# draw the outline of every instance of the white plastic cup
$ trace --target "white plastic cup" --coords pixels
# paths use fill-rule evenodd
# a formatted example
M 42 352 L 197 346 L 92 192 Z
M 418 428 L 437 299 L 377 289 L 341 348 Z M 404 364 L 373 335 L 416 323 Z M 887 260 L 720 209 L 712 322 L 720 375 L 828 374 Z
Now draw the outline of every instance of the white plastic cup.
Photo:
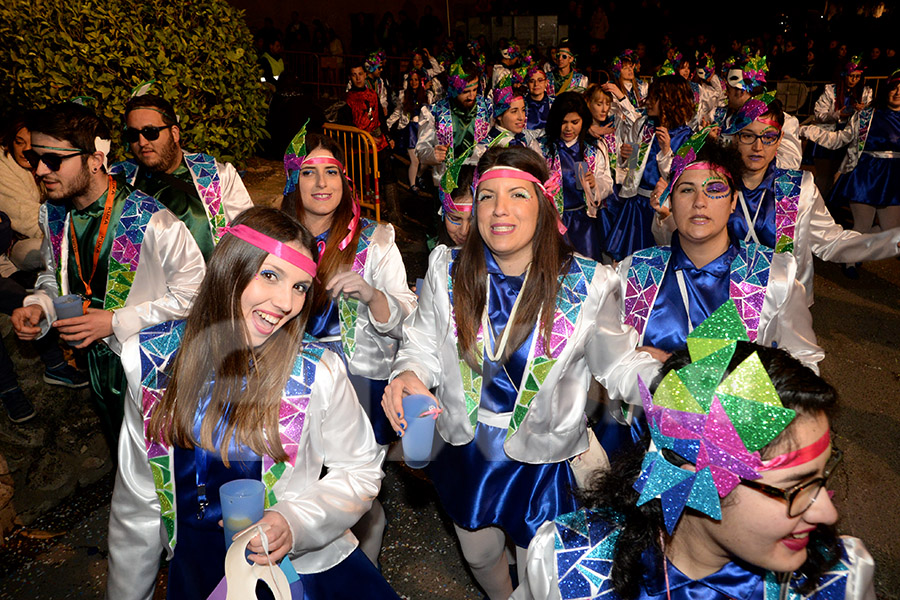
M 265 486 L 261 481 L 250 479 L 237 479 L 222 485 L 219 491 L 225 538 L 226 549 L 231 545 L 233 536 L 262 519 L 264 515 Z
M 435 420 L 433 415 L 420 416 L 425 412 L 437 407 L 437 402 L 433 397 L 422 394 L 408 395 L 403 400 L 404 416 L 407 422 L 407 427 L 401 439 L 404 460 L 409 467 L 418 469 L 426 466 L 430 461 L 435 425 Z

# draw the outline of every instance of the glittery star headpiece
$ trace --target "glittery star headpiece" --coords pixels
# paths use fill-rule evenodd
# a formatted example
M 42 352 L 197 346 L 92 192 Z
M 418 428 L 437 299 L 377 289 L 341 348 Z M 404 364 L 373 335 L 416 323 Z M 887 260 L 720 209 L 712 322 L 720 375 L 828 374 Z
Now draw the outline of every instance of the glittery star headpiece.
M 764 467 L 758 451 L 780 434 L 796 416 L 795 411 L 783 407 L 775 388 L 756 352 L 752 353 L 723 379 L 739 340 L 750 341 L 733 300 L 728 300 L 688 336 L 687 343 L 692 362 L 683 368 L 667 373 L 652 396 L 642 379 L 639 385 L 652 439 L 651 446 L 643 461 L 642 472 L 633 487 L 640 493 L 639 506 L 655 498 L 661 499 L 666 529 L 671 534 L 687 505 L 717 520 L 721 520 L 721 501 L 744 479 L 752 480 L 760 478 L 759 470 Z M 693 473 L 666 459 L 664 451 L 676 454 L 697 467 Z
M 463 67 L 463 61 L 461 57 L 450 65 L 448 76 L 447 94 L 449 98 L 454 98 L 464 91 L 468 84 L 467 80 L 468 76 Z
M 746 101 L 744 105 L 740 108 L 733 118 L 731 124 L 722 133 L 726 135 L 734 135 L 749 125 L 755 120 L 769 111 L 769 105 L 775 98 L 775 91 L 768 91 Z
M 626 49 L 621 54 L 614 58 L 610 65 L 610 69 L 617 78 L 620 75 L 624 60 L 632 64 L 638 62 L 635 52 L 631 49 Z
M 506 47 L 501 49 L 500 52 L 501 57 L 505 59 L 515 59 L 520 57 L 521 50 L 518 44 L 514 41 L 510 41 L 510 43 Z
M 508 74 L 501 78 L 493 91 L 494 109 L 494 116 L 498 117 L 507 111 L 516 99 L 522 98 L 522 96 L 516 93 L 512 76 Z
M 751 93 L 758 89 L 761 85 L 766 83 L 766 74 L 768 70 L 768 66 L 765 56 L 756 55 L 746 58 L 742 63 L 740 67 L 736 65 L 727 71 L 727 83 L 731 86 Z
M 709 79 L 715 72 L 715 62 L 712 56 L 706 52 L 697 56 L 697 65 L 696 69 L 699 77 L 705 80 Z
M 710 131 L 715 128 L 714 124 L 706 127 L 694 134 L 681 146 L 672 160 L 671 171 L 668 184 L 659 199 L 660 205 L 664 205 L 667 201 L 675 184 L 684 171 L 692 164 L 696 163 L 698 153 L 705 143 Z M 729 179 L 733 183 L 733 179 L 729 173 L 720 167 L 715 170 L 721 170 Z
M 862 57 L 859 55 L 853 55 L 848 61 L 845 65 L 841 73 L 841 76 L 845 77 L 849 75 L 854 72 L 861 72 L 865 71 L 865 67 L 861 65 L 862 61 Z
M 677 65 L 677 63 L 668 59 L 666 59 L 663 63 L 658 69 L 656 73 L 656 77 L 662 77 L 675 74 Z
M 379 68 L 383 68 L 386 61 L 386 55 L 383 50 L 379 50 L 373 52 L 368 55 L 364 63 L 365 70 L 370 73 L 374 73 Z

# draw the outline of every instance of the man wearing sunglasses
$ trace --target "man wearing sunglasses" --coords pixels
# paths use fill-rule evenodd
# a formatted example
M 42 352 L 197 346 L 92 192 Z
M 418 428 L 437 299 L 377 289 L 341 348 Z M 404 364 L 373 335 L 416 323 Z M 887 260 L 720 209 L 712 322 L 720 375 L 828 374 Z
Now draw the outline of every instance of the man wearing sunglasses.
M 557 68 L 548 76 L 550 96 L 554 97 L 567 91 L 582 92 L 587 88 L 590 83 L 587 76 L 575 70 L 576 57 L 567 38 L 560 41 L 555 60 Z
M 797 279 L 805 286 L 809 306 L 813 304 L 813 255 L 825 261 L 848 263 L 888 258 L 900 254 L 900 228 L 868 234 L 845 230 L 835 222 L 827 209 L 810 172 L 780 168 L 776 163 L 784 137 L 783 129 L 785 118 L 780 102 L 769 95 L 747 101 L 735 116 L 733 129 L 728 131 L 741 156 L 745 169 L 739 190 L 737 206 L 730 217 L 728 227 L 735 239 L 759 243 L 780 252 L 793 252 L 798 264 Z
M 714 121 L 726 132 L 734 128 L 736 115 L 748 100 L 765 92 L 767 65 L 764 57 L 746 57 L 742 63 L 727 71 L 725 91 L 728 106 L 716 108 Z M 782 138 L 777 156 L 777 166 L 784 169 L 800 169 L 802 153 L 799 135 L 799 120 L 792 115 L 784 113 L 784 124 L 782 130 Z M 723 139 L 727 140 L 729 136 L 725 135 Z
M 184 153 L 180 146 L 181 132 L 172 105 L 161 97 L 147 94 L 130 99 L 125 108 L 126 125 L 123 136 L 136 158 L 113 165 L 112 174 L 123 173 L 130 185 L 154 197 L 175 214 L 188 228 L 207 261 L 219 238 L 220 230 L 242 211 L 254 205 L 240 177 L 232 165 L 220 163 L 211 156 L 203 153 Z
M 27 124 L 32 133 L 32 147 L 26 156 L 46 190 L 47 201 L 41 206 L 40 221 L 44 236 L 41 251 L 45 268 L 37 278 L 36 292 L 25 298 L 23 307 L 13 311 L 12 322 L 20 339 L 42 338 L 52 325 L 69 344 L 86 351 L 92 390 L 103 428 L 114 450 L 121 422 L 126 385 L 124 371 L 119 356 L 123 341 L 148 326 L 186 316 L 206 269 L 201 253 L 186 227 L 154 198 L 133 189 L 122 179 L 107 174 L 106 161 L 109 150 L 109 127 L 88 108 L 72 103 L 51 106 L 34 114 Z M 54 299 L 68 295 L 82 296 L 82 316 L 58 319 Z

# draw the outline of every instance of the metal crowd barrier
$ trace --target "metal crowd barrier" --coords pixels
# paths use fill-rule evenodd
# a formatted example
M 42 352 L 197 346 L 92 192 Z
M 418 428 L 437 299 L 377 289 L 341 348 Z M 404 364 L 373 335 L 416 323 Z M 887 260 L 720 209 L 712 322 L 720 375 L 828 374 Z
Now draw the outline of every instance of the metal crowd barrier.
M 360 201 L 362 207 L 373 212 L 376 221 L 380 221 L 380 200 L 378 156 L 375 139 L 369 133 L 354 127 L 330 123 L 326 123 L 324 127 L 325 133 L 336 141 L 342 148 L 345 158 L 348 176 Z

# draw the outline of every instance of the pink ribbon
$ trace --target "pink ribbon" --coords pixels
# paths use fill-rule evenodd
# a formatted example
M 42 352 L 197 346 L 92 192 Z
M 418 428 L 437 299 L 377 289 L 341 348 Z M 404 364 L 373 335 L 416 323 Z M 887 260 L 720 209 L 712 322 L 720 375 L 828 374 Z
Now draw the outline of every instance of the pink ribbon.
M 507 166 L 491 167 L 477 178 L 475 187 L 486 181 L 499 178 L 509 178 L 529 181 L 537 185 L 556 212 L 555 195 L 559 188 L 559 178 L 554 179 L 553 176 L 545 182 L 541 182 L 536 176 L 523 170 L 513 167 Z M 564 235 L 567 230 L 561 219 L 557 211 L 557 227 L 560 234 Z
M 826 432 L 815 442 L 803 448 L 780 455 L 763 462 L 763 466 L 757 470 L 761 471 L 766 471 L 784 469 L 802 465 L 819 456 L 827 449 L 831 442 L 830 435 L 830 431 L 826 429 Z
M 317 266 L 313 260 L 287 244 L 274 239 L 243 224 L 232 226 L 226 226 L 222 231 L 222 235 L 229 233 L 242 240 L 254 246 L 278 257 L 294 265 L 315 278 Z
M 419 418 L 427 416 L 432 416 L 433 420 L 437 420 L 439 413 L 440 415 L 443 411 L 442 407 L 434 406 L 428 410 L 423 412 L 418 416 Z

